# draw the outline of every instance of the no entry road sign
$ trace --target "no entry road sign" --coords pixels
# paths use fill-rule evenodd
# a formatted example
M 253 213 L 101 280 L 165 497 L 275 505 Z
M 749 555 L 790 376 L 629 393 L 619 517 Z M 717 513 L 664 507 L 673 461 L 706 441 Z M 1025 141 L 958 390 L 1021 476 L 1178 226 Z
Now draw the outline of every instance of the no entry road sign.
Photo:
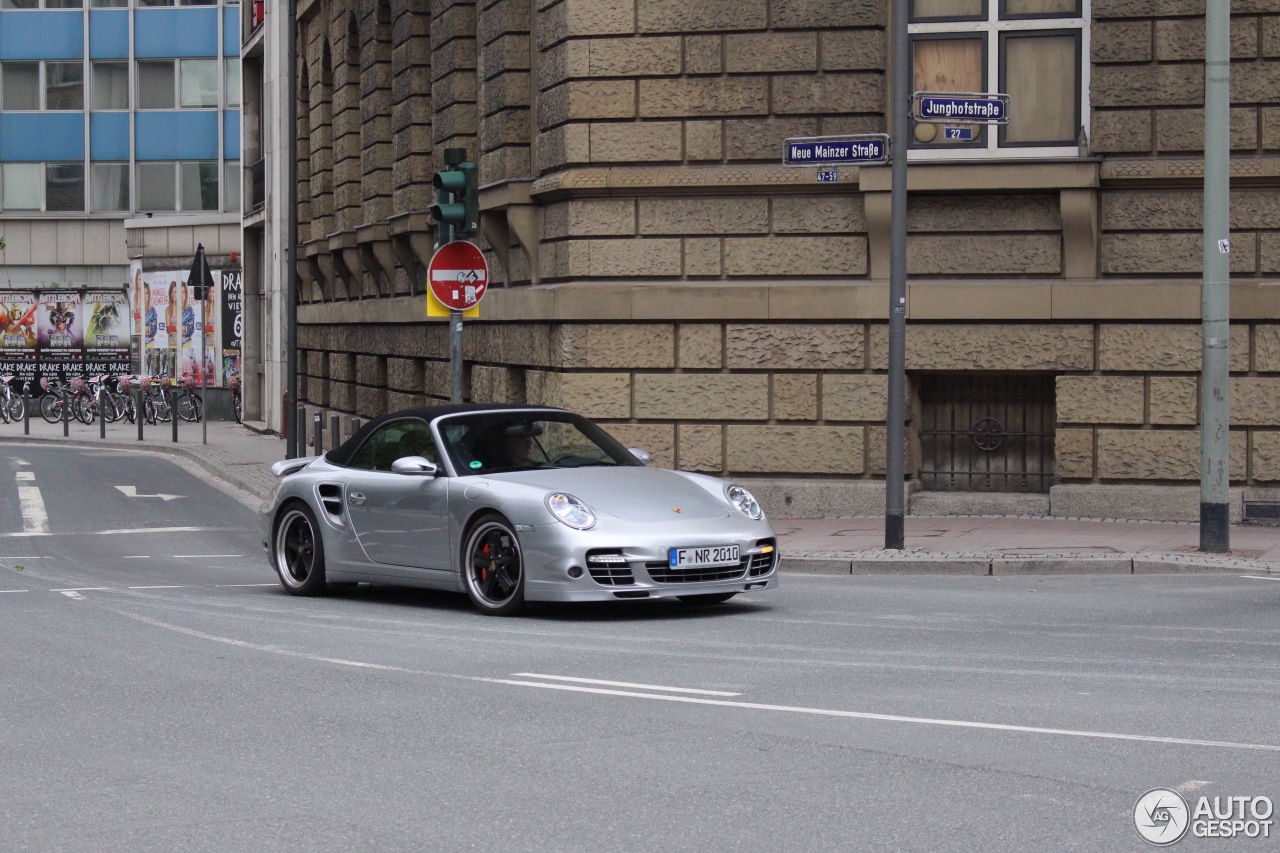
M 489 279 L 486 260 L 480 250 L 472 242 L 459 240 L 447 243 L 434 253 L 428 266 L 427 276 L 431 294 L 443 305 L 453 311 L 466 311 L 476 307 L 484 295 Z

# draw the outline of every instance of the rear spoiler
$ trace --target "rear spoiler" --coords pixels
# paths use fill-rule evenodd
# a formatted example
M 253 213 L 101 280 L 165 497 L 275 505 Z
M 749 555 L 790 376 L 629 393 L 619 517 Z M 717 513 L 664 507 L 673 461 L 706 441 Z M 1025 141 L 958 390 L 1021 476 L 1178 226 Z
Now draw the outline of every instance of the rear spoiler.
M 303 458 L 286 459 L 273 464 L 270 471 L 277 477 L 284 477 L 299 471 L 316 461 L 319 457 L 301 457 Z

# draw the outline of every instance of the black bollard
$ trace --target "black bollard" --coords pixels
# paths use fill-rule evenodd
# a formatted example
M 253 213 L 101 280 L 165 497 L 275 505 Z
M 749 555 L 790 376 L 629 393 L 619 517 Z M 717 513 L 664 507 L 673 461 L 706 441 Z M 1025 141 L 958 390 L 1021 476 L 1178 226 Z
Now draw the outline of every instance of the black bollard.
M 24 388 L 23 398 L 24 402 L 24 435 L 29 436 L 30 434 L 30 422 L 31 398 Z
M 330 422 L 330 430 L 331 434 L 330 441 L 331 449 L 336 450 L 340 443 L 340 415 L 331 415 Z
M 69 395 L 63 389 L 61 398 L 62 400 L 62 420 L 64 437 L 69 437 L 69 411 L 71 404 Z
M 299 403 L 296 407 L 296 424 L 295 431 L 297 446 L 297 453 L 298 457 L 304 457 L 307 442 L 306 427 L 306 407 Z
M 145 416 L 144 399 L 141 387 L 134 389 L 135 411 L 135 415 L 137 426 L 137 440 L 141 442 L 144 438 L 144 424 Z
M 315 456 L 320 456 L 323 452 L 323 442 L 322 437 L 324 425 L 322 413 L 316 412 L 313 417 L 313 440 L 312 444 Z
M 178 422 L 179 418 L 176 409 L 176 402 L 177 394 L 176 390 L 171 389 L 169 396 L 169 411 L 172 427 L 172 443 L 178 443 Z
M 100 439 L 106 439 L 106 410 L 103 398 L 105 392 L 105 388 L 99 390 L 98 402 L 99 408 Z
M 359 417 L 351 416 L 349 420 L 349 430 L 348 437 L 354 435 L 358 430 L 360 426 Z

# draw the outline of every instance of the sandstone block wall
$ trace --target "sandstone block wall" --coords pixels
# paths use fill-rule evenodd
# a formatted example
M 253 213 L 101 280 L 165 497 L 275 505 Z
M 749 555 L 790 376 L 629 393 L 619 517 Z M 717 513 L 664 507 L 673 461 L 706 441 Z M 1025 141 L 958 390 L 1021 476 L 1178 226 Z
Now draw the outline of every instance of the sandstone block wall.
M 887 0 L 339 0 L 303 4 L 300 19 L 299 155 L 303 384 L 306 401 L 363 416 L 449 397 L 448 345 L 443 325 L 421 322 L 424 270 L 434 238 L 429 180 L 448 147 L 463 147 L 479 167 L 485 229 L 476 239 L 489 258 L 493 291 L 509 298 L 466 328 L 466 396 L 481 401 L 544 403 L 582 410 L 663 465 L 724 474 L 864 480 L 883 475 L 887 382 L 888 170 L 841 168 L 834 184 L 778 164 L 786 137 L 886 130 Z M 919 376 L 1051 375 L 1056 386 L 1056 479 L 1068 483 L 1182 483 L 1197 476 L 1204 0 L 1092 0 L 1088 145 L 1078 162 L 990 161 L 915 168 L 908 217 L 910 423 L 906 443 L 907 472 L 920 470 Z M 1248 486 L 1280 483 L 1280 307 L 1271 289 L 1280 269 L 1280 9 L 1271 0 L 1232 0 L 1232 271 L 1235 287 L 1231 336 L 1233 481 Z

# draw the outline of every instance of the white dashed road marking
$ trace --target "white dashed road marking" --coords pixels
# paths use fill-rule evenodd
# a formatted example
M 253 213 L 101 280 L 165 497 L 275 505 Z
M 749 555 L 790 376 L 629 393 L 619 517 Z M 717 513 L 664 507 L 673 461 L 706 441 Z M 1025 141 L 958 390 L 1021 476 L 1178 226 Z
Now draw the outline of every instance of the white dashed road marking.
M 182 554 L 178 555 L 171 555 L 176 559 L 203 559 L 226 558 L 238 558 L 244 556 L 241 554 Z
M 76 600 L 84 600 L 84 596 L 79 593 L 79 592 L 71 590 L 59 590 L 60 593 L 69 598 Z
M 533 673 L 515 673 L 512 677 L 545 679 L 547 680 L 639 689 L 727 697 L 733 697 L 743 695 L 738 693 L 708 690 L 672 687 L 656 685 L 601 680 L 575 677 L 549 675 Z
M 46 509 L 39 488 L 35 486 L 21 486 L 17 487 L 24 528 L 23 534 L 9 534 L 13 535 L 48 535 L 50 531 Z
M 1239 577 L 1243 578 L 1250 579 L 1256 579 L 1276 581 L 1280 581 L 1280 578 L 1276 577 L 1263 576 L 1257 575 L 1245 575 Z
M 34 472 L 28 471 L 17 471 L 15 475 L 16 480 L 22 482 L 29 482 L 34 481 L 35 477 Z

